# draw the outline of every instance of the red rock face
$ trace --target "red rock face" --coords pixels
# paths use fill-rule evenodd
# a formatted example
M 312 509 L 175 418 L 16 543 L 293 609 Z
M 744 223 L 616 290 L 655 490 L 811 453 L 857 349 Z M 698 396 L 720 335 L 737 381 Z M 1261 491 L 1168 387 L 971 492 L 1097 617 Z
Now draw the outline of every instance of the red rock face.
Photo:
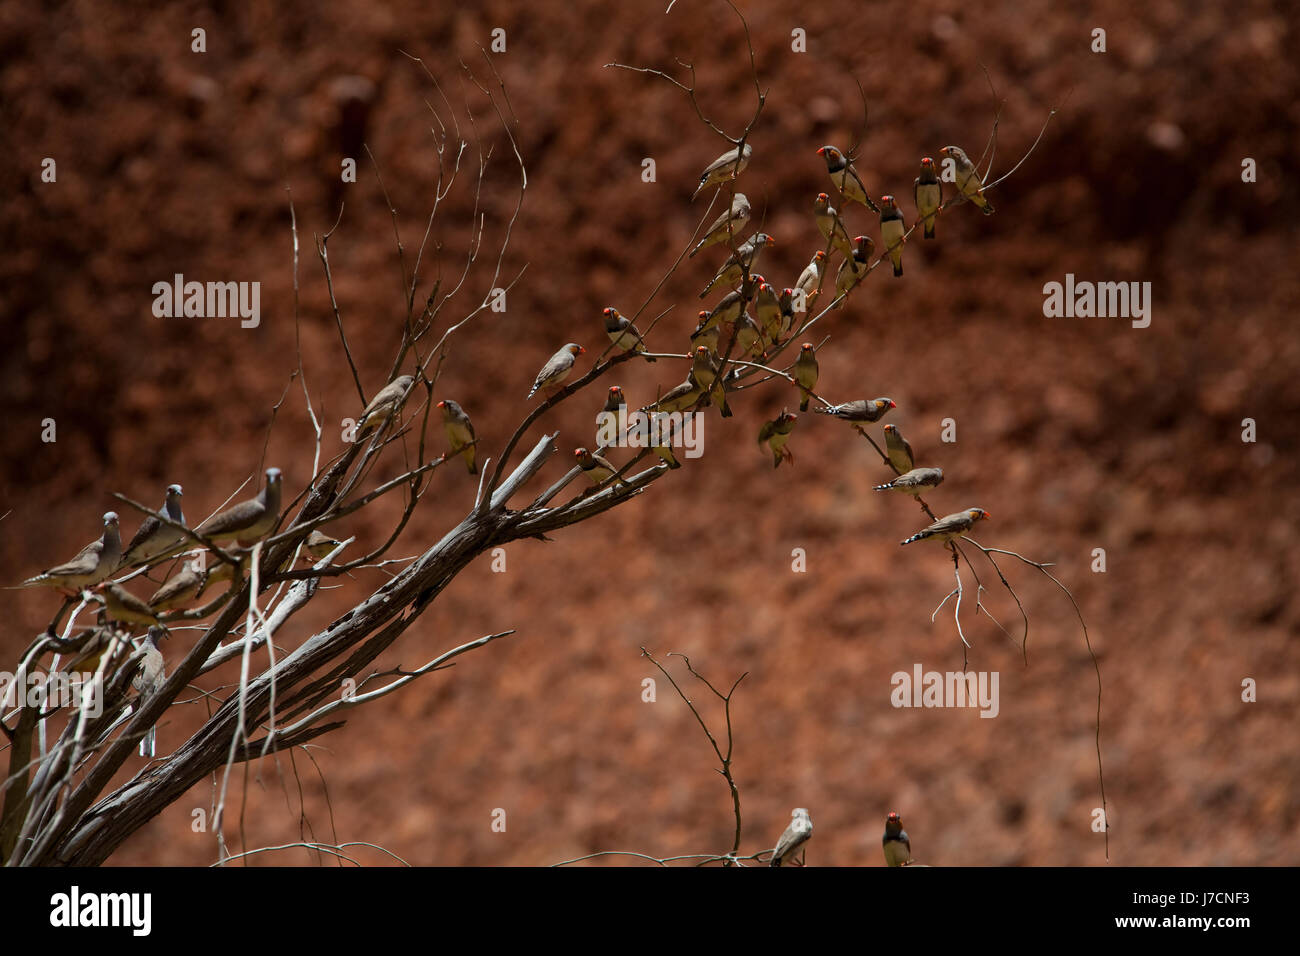
M 828 181 L 819 145 L 848 145 L 863 122 L 856 75 L 872 108 L 857 164 L 872 194 L 894 193 L 909 220 L 918 160 L 952 141 L 979 155 L 995 109 L 980 61 L 1005 99 L 994 172 L 1007 170 L 1035 138 L 1051 104 L 1064 106 L 1017 175 L 991 193 L 996 215 L 956 206 L 940 216 L 937 242 L 909 241 L 903 280 L 879 273 L 821 326 L 819 390 L 837 402 L 888 394 L 920 464 L 944 467 L 947 481 L 927 498 L 939 515 L 977 504 L 993 513 L 979 540 L 1051 562 L 1084 611 L 1105 679 L 1102 745 L 1113 824 L 1111 860 L 1123 864 L 1300 863 L 1300 802 L 1293 725 L 1300 693 L 1297 514 L 1296 166 L 1291 115 L 1297 77 L 1281 21 L 1166 2 L 1112 9 L 1100 25 L 1041 1 L 954 20 L 901 3 L 750 13 L 767 102 L 743 184 L 759 228 L 777 237 L 760 267 L 776 288 L 790 286 L 821 242 L 808 209 Z M 98 528 L 115 490 L 150 504 L 180 481 L 191 521 L 201 520 L 258 467 L 271 411 L 296 365 L 289 198 L 298 216 L 301 356 L 330 455 L 340 447 L 339 420 L 360 410 L 313 246 L 347 204 L 328 250 L 340 309 L 368 396 L 383 385 L 405 312 L 389 211 L 364 151 L 355 184 L 340 183 L 340 151 L 370 144 L 399 217 L 408 276 L 437 178 L 429 80 L 398 48 L 423 56 L 459 108 L 456 57 L 475 61 L 493 26 L 507 29 L 507 52 L 493 59 L 508 89 L 530 184 L 501 276 L 529 267 L 501 313 L 486 313 L 455 336 L 435 398 L 455 397 L 473 417 L 482 458 L 497 455 L 538 367 L 566 340 L 604 349 L 601 309 L 612 304 L 630 316 L 688 241 L 708 201 L 687 202 L 701 168 L 726 148 L 668 83 L 603 67 L 610 60 L 669 68 L 675 55 L 698 63 L 702 108 L 737 132 L 753 108 L 742 33 L 724 4 L 662 13 L 583 2 L 493 11 L 413 3 L 391 13 L 352 4 L 304 4 L 202 24 L 168 9 L 144 19 L 106 5 L 78 31 L 20 9 L 9 10 L 0 91 L 10 161 L 0 168 L 0 343 L 2 575 L 13 583 L 73 554 Z M 705 454 L 604 519 L 508 548 L 505 574 L 476 561 L 380 663 L 412 667 L 469 638 L 515 626 L 520 633 L 357 713 L 317 751 L 341 839 L 365 838 L 419 864 L 541 864 L 617 847 L 663 856 L 730 847 L 730 800 L 694 719 L 661 678 L 656 703 L 642 702 L 642 679 L 658 676 L 638 648 L 681 652 L 718 685 L 749 671 L 732 707 L 748 852 L 771 847 L 799 805 L 815 819 L 810 864 L 878 864 L 884 814 L 901 811 L 918 861 L 945 864 L 1098 864 L 1095 675 L 1069 601 L 1031 569 L 1002 562 L 1030 612 L 1029 666 L 987 618 L 966 618 L 973 668 L 1000 671 L 1000 715 L 891 707 L 890 674 L 962 666 L 950 605 L 929 621 L 953 574 L 941 548 L 896 543 L 929 522 L 909 498 L 870 490 L 891 474 L 847 425 L 807 414 L 790 441 L 799 465 L 774 471 L 753 435 L 797 395 L 772 384 L 734 397 L 735 418 L 707 421 Z M 153 318 L 150 287 L 174 277 L 261 282 L 261 323 Z M 1069 273 L 1086 280 L 1153 282 L 1153 323 L 1043 317 L 1042 286 Z M 190 833 L 190 811 L 210 803 L 205 783 L 144 828 L 112 859 L 121 864 L 206 864 L 216 853 L 212 835 Z M 634 408 L 679 381 L 684 362 L 630 363 L 548 419 L 570 449 L 586 441 L 608 384 L 620 384 Z M 482 189 L 486 249 L 495 249 L 516 202 L 519 181 L 497 118 L 476 91 L 469 102 L 494 155 Z M 647 337 L 654 350 L 686 352 L 701 289 L 722 256 L 700 255 L 668 282 L 650 310 L 678 305 Z M 309 480 L 313 434 L 296 385 L 275 422 L 267 462 L 284 468 L 287 499 Z M 393 554 L 418 554 L 472 505 L 475 482 L 451 466 Z M 443 277 L 458 275 L 473 216 L 474 144 L 431 233 L 444 246 Z M 2 660 L 11 661 L 54 611 L 51 595 L 0 590 Z M 268 764 L 268 789 L 249 788 L 248 847 L 285 842 L 299 827 Z M 292 648 L 382 579 L 367 576 L 304 610 L 280 636 Z M 330 820 L 316 771 L 298 758 L 307 811 L 323 840 Z M 176 748 L 207 710 L 175 707 L 159 732 L 159 753 Z M 991 611 L 1016 636 L 1023 624 L 989 566 L 979 566 Z M 341 530 L 380 542 L 400 503 L 388 500 Z M 460 301 L 478 303 L 490 288 L 494 254 L 482 256 Z M 874 215 L 848 207 L 849 235 L 879 232 Z M 422 303 L 438 270 L 426 254 L 415 301 Z M 1091 54 L 1089 32 L 1106 25 L 1110 53 Z M 794 25 L 807 29 L 808 54 L 790 51 Z M 57 184 L 40 182 L 41 158 L 57 160 Z M 205 55 L 188 49 L 195 26 L 208 30 Z M 1259 681 L 1258 704 L 1241 702 L 1243 679 Z M 40 442 L 41 419 L 56 419 L 57 443 Z M 1257 421 L 1258 442 L 1241 443 L 1242 419 Z M 1258 162 L 1258 182 L 1240 181 L 1244 157 Z M 1091 572 L 1093 548 L 1106 549 L 1107 573 Z M 641 182 L 643 158 L 655 158 L 657 182 Z M 807 573 L 790 570 L 794 548 L 806 551 Z M 950 416 L 959 441 L 939 441 Z

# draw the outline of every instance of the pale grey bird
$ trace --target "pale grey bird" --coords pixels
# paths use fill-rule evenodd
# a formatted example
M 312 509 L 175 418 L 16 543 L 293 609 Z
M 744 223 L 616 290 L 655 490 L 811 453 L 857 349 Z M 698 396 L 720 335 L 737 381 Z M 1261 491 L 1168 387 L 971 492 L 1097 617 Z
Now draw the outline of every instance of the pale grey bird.
M 912 448 L 895 424 L 887 424 L 884 429 L 888 458 L 898 475 L 911 471 L 914 467 L 914 458 Z
M 795 808 L 792 812 L 792 820 L 779 839 L 769 865 L 778 868 L 788 861 L 793 860 L 795 854 L 804 850 L 806 844 L 812 835 L 813 827 L 808 810 L 804 808 Z
M 243 546 L 250 546 L 271 531 L 278 519 L 281 500 L 281 470 L 273 467 L 265 471 L 266 482 L 258 496 L 235 505 L 211 517 L 198 528 L 197 532 L 217 544 L 233 541 Z
M 692 258 L 701 251 L 715 244 L 726 242 L 730 239 L 739 237 L 740 233 L 751 217 L 751 208 L 747 197 L 741 193 L 736 193 L 730 208 L 719 215 L 709 227 L 705 234 L 688 254 L 688 258 Z
M 829 196 L 825 193 L 819 193 L 814 202 L 814 214 L 818 230 L 834 249 L 838 250 L 846 257 L 853 256 L 853 247 L 847 230 L 834 207 L 829 206 Z
M 889 482 L 875 487 L 877 491 L 894 490 L 899 491 L 915 497 L 928 490 L 941 484 L 944 478 L 942 469 L 935 467 L 913 468 Z
M 120 567 L 130 567 L 173 552 L 187 540 L 183 531 L 168 524 L 153 515 L 147 515 L 127 547 L 120 563 Z M 182 488 L 178 483 L 167 487 L 165 500 L 160 512 L 178 524 L 185 526 L 185 520 L 181 506 Z
M 733 284 L 741 280 L 747 269 L 751 272 L 759 255 L 766 246 L 776 244 L 770 235 L 761 232 L 754 235 L 737 249 L 739 254 L 732 253 L 712 280 L 699 295 L 702 300 L 717 286 Z
M 820 414 L 829 415 L 853 424 L 874 423 L 878 421 L 890 410 L 898 406 L 892 399 L 885 397 L 874 399 L 853 401 L 826 408 L 817 407 L 812 410 Z
M 67 562 L 49 569 L 23 583 L 22 587 L 55 587 L 73 593 L 102 582 L 118 565 L 122 550 L 117 513 L 108 512 L 103 515 L 104 530 L 100 538 L 81 549 L 74 558 Z
M 945 146 L 939 151 L 954 160 L 956 186 L 965 198 L 976 205 L 986 215 L 993 214 L 994 208 L 984 195 L 981 181 L 975 167 L 964 150 L 956 146 Z
M 568 343 L 553 355 L 542 368 L 537 375 L 533 386 L 525 400 L 530 400 L 539 390 L 549 394 L 558 388 L 571 372 L 577 355 L 585 353 L 585 348 L 575 343 Z
M 392 381 L 377 393 L 363 411 L 356 429 L 357 441 L 372 429 L 381 425 L 391 413 L 396 413 L 405 401 L 410 387 L 414 381 L 414 375 L 402 375 Z
M 972 529 L 975 524 L 991 517 L 989 512 L 977 507 L 950 514 L 938 520 L 900 543 L 905 545 L 922 540 L 932 540 L 942 543 L 946 543 L 963 536 Z
M 752 155 L 752 145 L 746 142 L 742 150 L 734 148 L 724 153 L 707 166 L 700 177 L 698 186 L 691 197 L 693 201 L 700 192 L 709 186 L 720 184 L 739 175 L 747 165 Z
M 132 685 L 138 692 L 141 705 L 160 690 L 166 681 L 165 662 L 157 642 L 168 636 L 167 630 L 159 626 L 149 627 L 147 635 L 143 643 L 144 654 L 140 668 L 132 678 Z M 150 726 L 139 745 L 139 755 L 151 758 L 155 756 L 156 740 L 155 727 Z
M 197 598 L 204 586 L 206 575 L 200 558 L 184 562 L 182 570 L 170 578 L 153 593 L 148 602 L 150 609 L 156 614 L 181 608 Z

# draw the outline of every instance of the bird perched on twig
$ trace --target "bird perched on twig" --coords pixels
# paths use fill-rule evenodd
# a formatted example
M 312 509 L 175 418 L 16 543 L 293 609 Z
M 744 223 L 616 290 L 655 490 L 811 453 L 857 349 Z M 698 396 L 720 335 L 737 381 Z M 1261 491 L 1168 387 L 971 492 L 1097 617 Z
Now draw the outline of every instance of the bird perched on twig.
M 698 185 L 691 198 L 692 202 L 700 192 L 709 186 L 719 184 L 736 177 L 745 169 L 752 155 L 752 145 L 745 142 L 743 150 L 738 147 L 725 152 L 707 166 L 701 174 Z
M 813 408 L 814 412 L 832 416 L 852 424 L 873 423 L 877 422 L 890 410 L 898 406 L 891 398 L 881 397 L 870 400 L 859 400 L 845 403 L 827 408 Z
M 882 491 L 889 490 L 896 490 L 917 497 L 923 492 L 942 483 L 944 476 L 941 468 L 934 467 L 913 468 L 900 475 L 890 482 L 876 486 L 874 490 Z
M 824 158 L 833 183 L 842 195 L 867 207 L 874 212 L 879 212 L 879 209 L 871 199 L 859 175 L 841 151 L 834 146 L 828 144 L 816 151 Z
M 905 865 L 911 862 L 910 843 L 907 833 L 903 828 L 901 818 L 897 812 L 890 812 L 887 817 L 882 843 L 885 858 L 888 866 L 893 867 Z
M 85 546 L 69 561 L 51 568 L 23 582 L 22 587 L 36 587 L 45 586 L 59 588 L 69 593 L 76 593 L 87 587 L 99 584 L 117 567 L 122 552 L 117 513 L 108 512 L 103 515 L 104 530 L 100 538 Z
M 775 245 L 775 241 L 770 235 L 761 232 L 755 234 L 738 248 L 737 252 L 731 254 L 711 281 L 699 295 L 702 300 L 717 286 L 733 284 L 741 280 L 747 270 L 751 271 L 760 253 L 769 245 Z
M 647 348 L 640 333 L 632 322 L 623 316 L 616 308 L 608 307 L 603 310 L 606 333 L 612 343 L 621 351 L 625 352 L 631 350 L 639 354 L 646 354 Z M 655 362 L 656 358 L 648 355 L 644 355 L 647 362 Z
M 791 812 L 792 820 L 779 839 L 770 862 L 770 867 L 779 867 L 788 861 L 792 861 L 796 853 L 806 849 L 806 843 L 810 840 L 813 830 L 812 822 L 808 810 L 804 808 L 796 808 Z
M 766 442 L 774 457 L 774 468 L 778 467 L 785 460 L 794 466 L 794 453 L 786 447 L 791 433 L 797 423 L 798 416 L 784 409 L 776 419 L 763 423 L 758 434 L 758 442 L 760 446 Z
M 599 484 L 615 475 L 618 470 L 614 465 L 604 458 L 591 452 L 585 448 L 577 448 L 574 452 L 578 465 L 586 476 L 595 484 Z M 620 477 L 616 483 L 620 484 L 626 483 L 624 479 Z
M 713 359 L 707 347 L 701 345 L 695 349 L 690 376 L 701 388 L 710 390 L 710 400 L 719 410 L 722 417 L 732 417 L 733 414 L 727 402 L 725 389 L 722 382 L 718 379 L 718 365 Z
M 118 567 L 129 567 L 172 552 L 187 539 L 182 530 L 164 522 L 154 515 L 147 515 L 128 545 Z M 185 522 L 180 500 L 183 494 L 181 485 L 173 484 L 167 487 L 164 504 L 160 511 L 170 519 L 183 527 Z
M 641 410 L 649 412 L 670 412 L 681 411 L 694 406 L 703 392 L 703 388 L 693 377 L 688 374 L 687 380 L 670 390 L 649 406 Z
M 416 377 L 410 375 L 402 375 L 392 381 L 376 394 L 362 412 L 356 430 L 356 440 L 358 441 L 371 430 L 380 426 L 387 420 L 390 414 L 396 414 L 405 402 L 409 390 Z
M 893 267 L 895 278 L 903 275 L 902 261 L 903 247 L 905 240 L 905 228 L 902 213 L 898 208 L 892 195 L 884 195 L 881 201 L 880 225 L 883 242 L 889 254 Z
M 800 390 L 801 399 L 799 407 L 799 411 L 807 411 L 812 391 L 815 387 L 819 376 L 819 366 L 816 359 L 814 345 L 806 342 L 801 345 L 800 353 L 793 367 L 793 377 Z
M 196 532 L 215 543 L 233 541 L 244 547 L 250 546 L 271 531 L 277 521 L 281 500 L 281 470 L 272 466 L 265 471 L 266 481 L 258 497 L 237 504 L 215 515 L 200 525 Z
M 931 540 L 946 543 L 963 536 L 972 529 L 974 525 L 980 521 L 991 517 L 990 513 L 980 508 L 970 508 L 943 517 L 900 543 L 905 545 L 922 540 Z
M 558 388 L 571 372 L 576 356 L 585 353 L 585 348 L 575 343 L 568 343 L 553 355 L 537 374 L 534 384 L 525 400 L 529 400 L 539 391 L 543 391 L 547 397 Z
M 466 465 L 470 476 L 478 473 L 475 461 L 475 434 L 471 420 L 460 405 L 454 400 L 446 399 L 439 402 L 437 407 L 442 409 L 444 427 L 452 455 L 459 454 Z
M 914 181 L 914 198 L 918 213 L 923 222 L 923 234 L 925 239 L 934 239 L 936 220 L 942 206 L 942 187 L 937 175 L 933 159 L 927 156 L 922 158 L 920 174 Z
M 801 273 L 795 284 L 794 289 L 803 292 L 805 303 L 809 303 L 818 295 L 827 260 L 825 250 L 817 250 L 813 257 Z
M 869 236 L 857 236 L 854 241 L 853 255 L 844 259 L 837 273 L 835 289 L 837 298 L 849 294 L 869 273 L 871 257 L 874 251 L 874 242 Z M 843 306 L 843 300 L 836 303 L 836 308 Z
M 887 450 L 887 457 L 897 473 L 902 474 L 912 470 L 914 466 L 914 458 L 912 448 L 895 424 L 884 425 L 884 431 Z
M 149 608 L 156 614 L 181 608 L 197 598 L 204 587 L 206 574 L 202 566 L 202 559 L 197 557 L 184 563 L 182 570 L 170 578 L 160 586 L 148 600 Z
M 157 613 L 145 602 L 120 585 L 110 582 L 104 586 L 101 594 L 108 619 L 116 623 L 129 625 L 133 633 L 136 626 L 145 626 L 159 623 Z
M 846 257 L 852 257 L 853 249 L 847 230 L 834 207 L 829 206 L 829 196 L 825 193 L 818 193 L 814 203 L 814 215 L 818 230 L 829 243 Z
M 939 151 L 954 160 L 955 168 L 955 182 L 960 193 L 968 200 L 975 204 L 986 216 L 994 213 L 994 207 L 984 196 L 982 183 L 975 167 L 964 150 L 956 146 L 945 146 Z
M 138 692 L 141 705 L 159 691 L 165 683 L 165 661 L 158 645 L 160 640 L 168 636 L 167 630 L 159 626 L 149 627 L 144 643 L 144 654 L 141 666 L 132 679 L 132 685 Z M 139 747 L 139 755 L 151 758 L 155 756 L 156 736 L 156 728 L 151 726 L 141 740 Z
M 749 201 L 743 193 L 736 193 L 729 209 L 720 214 L 709 227 L 705 234 L 687 255 L 691 259 L 701 251 L 713 245 L 724 242 L 738 236 L 750 219 L 751 209 Z
M 690 338 L 693 347 L 705 346 L 711 352 L 717 352 L 720 332 L 718 322 L 710 322 L 710 313 L 705 310 L 699 310 L 699 323 Z

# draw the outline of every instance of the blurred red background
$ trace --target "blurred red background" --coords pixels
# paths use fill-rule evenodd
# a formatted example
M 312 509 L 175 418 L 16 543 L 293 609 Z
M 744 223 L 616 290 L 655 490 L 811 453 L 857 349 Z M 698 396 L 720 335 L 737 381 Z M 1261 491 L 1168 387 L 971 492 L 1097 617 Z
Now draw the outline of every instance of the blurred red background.
M 767 100 L 742 186 L 776 243 L 759 270 L 789 286 L 819 243 L 808 207 L 829 182 L 817 146 L 849 143 L 863 124 L 857 77 L 871 107 L 858 162 L 873 192 L 899 195 L 908 218 L 918 159 L 954 142 L 979 155 L 1000 102 L 996 172 L 1025 154 L 1052 107 L 1061 107 L 1034 154 L 992 194 L 997 215 L 950 209 L 934 242 L 909 242 L 901 281 L 879 272 L 825 323 L 819 392 L 839 401 L 888 394 L 919 458 L 949 475 L 929 500 L 940 514 L 977 503 L 994 514 L 980 540 L 1049 562 L 1079 600 L 1103 669 L 1102 744 L 1115 864 L 1299 863 L 1297 503 L 1297 121 L 1296 12 L 1285 4 L 1096 3 L 1085 16 L 1048 2 L 952 3 L 743 3 Z M 688 203 L 699 170 L 725 147 L 667 82 L 602 65 L 697 63 L 701 106 L 718 124 L 739 132 L 755 102 L 742 28 L 723 3 L 582 3 L 174 5 L 155 11 L 105 4 L 0 7 L 0 113 L 8 142 L 0 220 L 0 398 L 4 410 L 0 579 L 14 583 L 68 557 L 99 529 L 114 490 L 156 506 L 167 483 L 182 482 L 191 521 L 206 515 L 259 466 L 272 411 L 296 366 L 290 197 L 301 237 L 300 354 L 330 456 L 340 447 L 338 420 L 359 410 L 313 245 L 345 208 L 329 248 L 340 309 L 368 395 L 383 385 L 405 315 L 392 221 L 363 141 L 379 163 L 410 263 L 430 210 L 438 169 L 428 101 L 449 112 L 411 55 L 424 57 L 470 136 L 465 103 L 493 154 L 480 199 L 487 249 L 495 251 L 516 201 L 518 177 L 498 120 L 457 62 L 489 78 L 479 47 L 501 26 L 508 49 L 491 57 L 508 90 L 529 186 L 501 275 L 526 270 L 501 313 L 485 313 L 453 338 L 437 394 L 465 405 L 490 456 L 529 409 L 522 399 L 542 362 L 566 340 L 603 350 L 602 307 L 634 312 L 687 241 L 705 202 Z M 301 839 L 366 840 L 420 864 L 543 864 L 613 848 L 664 856 L 730 847 L 731 802 L 702 733 L 662 679 L 655 704 L 641 702 L 642 679 L 657 675 L 638 649 L 684 653 L 717 685 L 747 672 L 733 705 L 747 853 L 772 846 L 797 805 L 815 820 L 809 863 L 879 865 L 884 814 L 901 811 L 918 859 L 939 864 L 1103 864 L 1094 727 L 1097 679 L 1068 599 L 1029 568 L 1003 564 L 1030 611 L 1029 665 L 986 618 L 968 618 L 972 668 L 1000 672 L 1000 715 L 890 707 L 891 673 L 961 666 L 950 606 L 929 620 L 953 575 L 943 550 L 896 545 L 924 522 L 910 501 L 870 491 L 889 474 L 846 425 L 804 415 L 791 442 L 799 464 L 774 471 L 753 436 L 794 394 L 774 384 L 738 396 L 735 419 L 707 421 L 706 454 L 605 518 L 508 548 L 504 575 L 477 560 L 383 661 L 411 667 L 464 640 L 514 626 L 518 634 L 357 713 L 305 755 L 264 761 L 236 779 L 229 837 L 237 850 Z M 151 286 L 174 276 L 261 282 L 262 323 L 153 318 Z M 1043 317 L 1043 284 L 1077 278 L 1153 283 L 1153 323 Z M 189 826 L 214 793 L 204 783 L 140 831 L 113 864 L 208 864 L 216 839 Z M 563 451 L 536 481 L 558 478 L 611 383 L 639 404 L 680 379 L 681 363 L 630 363 L 546 420 Z M 477 148 L 471 140 L 458 187 L 439 209 L 419 287 L 460 274 L 470 233 Z M 457 467 L 443 469 L 393 554 L 414 555 L 436 541 L 472 504 L 475 484 Z M 275 419 L 267 456 L 295 495 L 310 477 L 313 435 L 296 382 Z M 651 307 L 676 306 L 651 337 L 657 349 L 683 351 L 714 255 L 684 263 Z M 2 659 L 12 661 L 57 606 L 50 593 L 0 590 Z M 383 581 L 370 570 L 321 597 L 278 635 L 290 649 Z M 158 741 L 170 753 L 208 711 L 197 703 L 171 710 Z M 339 529 L 373 545 L 386 535 L 397 501 Z M 441 326 L 488 293 L 491 256 L 484 256 Z M 988 607 L 1018 634 L 1015 604 L 995 585 Z M 312 862 L 300 849 L 252 858 L 254 864 Z M 374 85 L 368 109 L 345 105 L 360 78 Z M 358 183 L 339 183 L 340 157 L 358 158 Z M 861 208 L 851 209 L 850 231 L 879 232 Z M 940 421 L 955 418 L 959 441 L 940 444 Z M 42 158 L 57 160 L 58 183 L 40 182 Z M 40 442 L 42 419 L 56 419 L 58 442 Z M 685 680 L 716 728 L 721 712 Z M 1093 548 L 1106 549 L 1107 573 L 1090 572 Z M 642 158 L 656 159 L 657 183 L 641 182 Z M 791 572 L 793 548 L 806 549 L 808 573 Z M 1258 702 L 1242 703 L 1243 679 L 1258 681 Z M 1242 419 L 1257 421 L 1258 442 L 1242 443 Z M 1094 28 L 1107 30 L 1107 52 L 1090 52 Z M 208 52 L 191 53 L 191 30 L 202 27 Z M 791 51 L 792 29 L 806 30 L 807 53 Z

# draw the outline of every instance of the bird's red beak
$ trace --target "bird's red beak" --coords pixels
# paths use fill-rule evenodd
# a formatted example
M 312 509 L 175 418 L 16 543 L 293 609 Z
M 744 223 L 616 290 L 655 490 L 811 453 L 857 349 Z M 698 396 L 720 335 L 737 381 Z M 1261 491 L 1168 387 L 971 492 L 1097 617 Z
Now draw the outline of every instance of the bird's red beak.
M 823 155 L 824 157 L 825 151 L 825 147 L 822 147 L 817 150 L 818 155 Z
M 897 407 L 896 403 L 892 399 L 889 403 L 889 408 L 893 408 Z

